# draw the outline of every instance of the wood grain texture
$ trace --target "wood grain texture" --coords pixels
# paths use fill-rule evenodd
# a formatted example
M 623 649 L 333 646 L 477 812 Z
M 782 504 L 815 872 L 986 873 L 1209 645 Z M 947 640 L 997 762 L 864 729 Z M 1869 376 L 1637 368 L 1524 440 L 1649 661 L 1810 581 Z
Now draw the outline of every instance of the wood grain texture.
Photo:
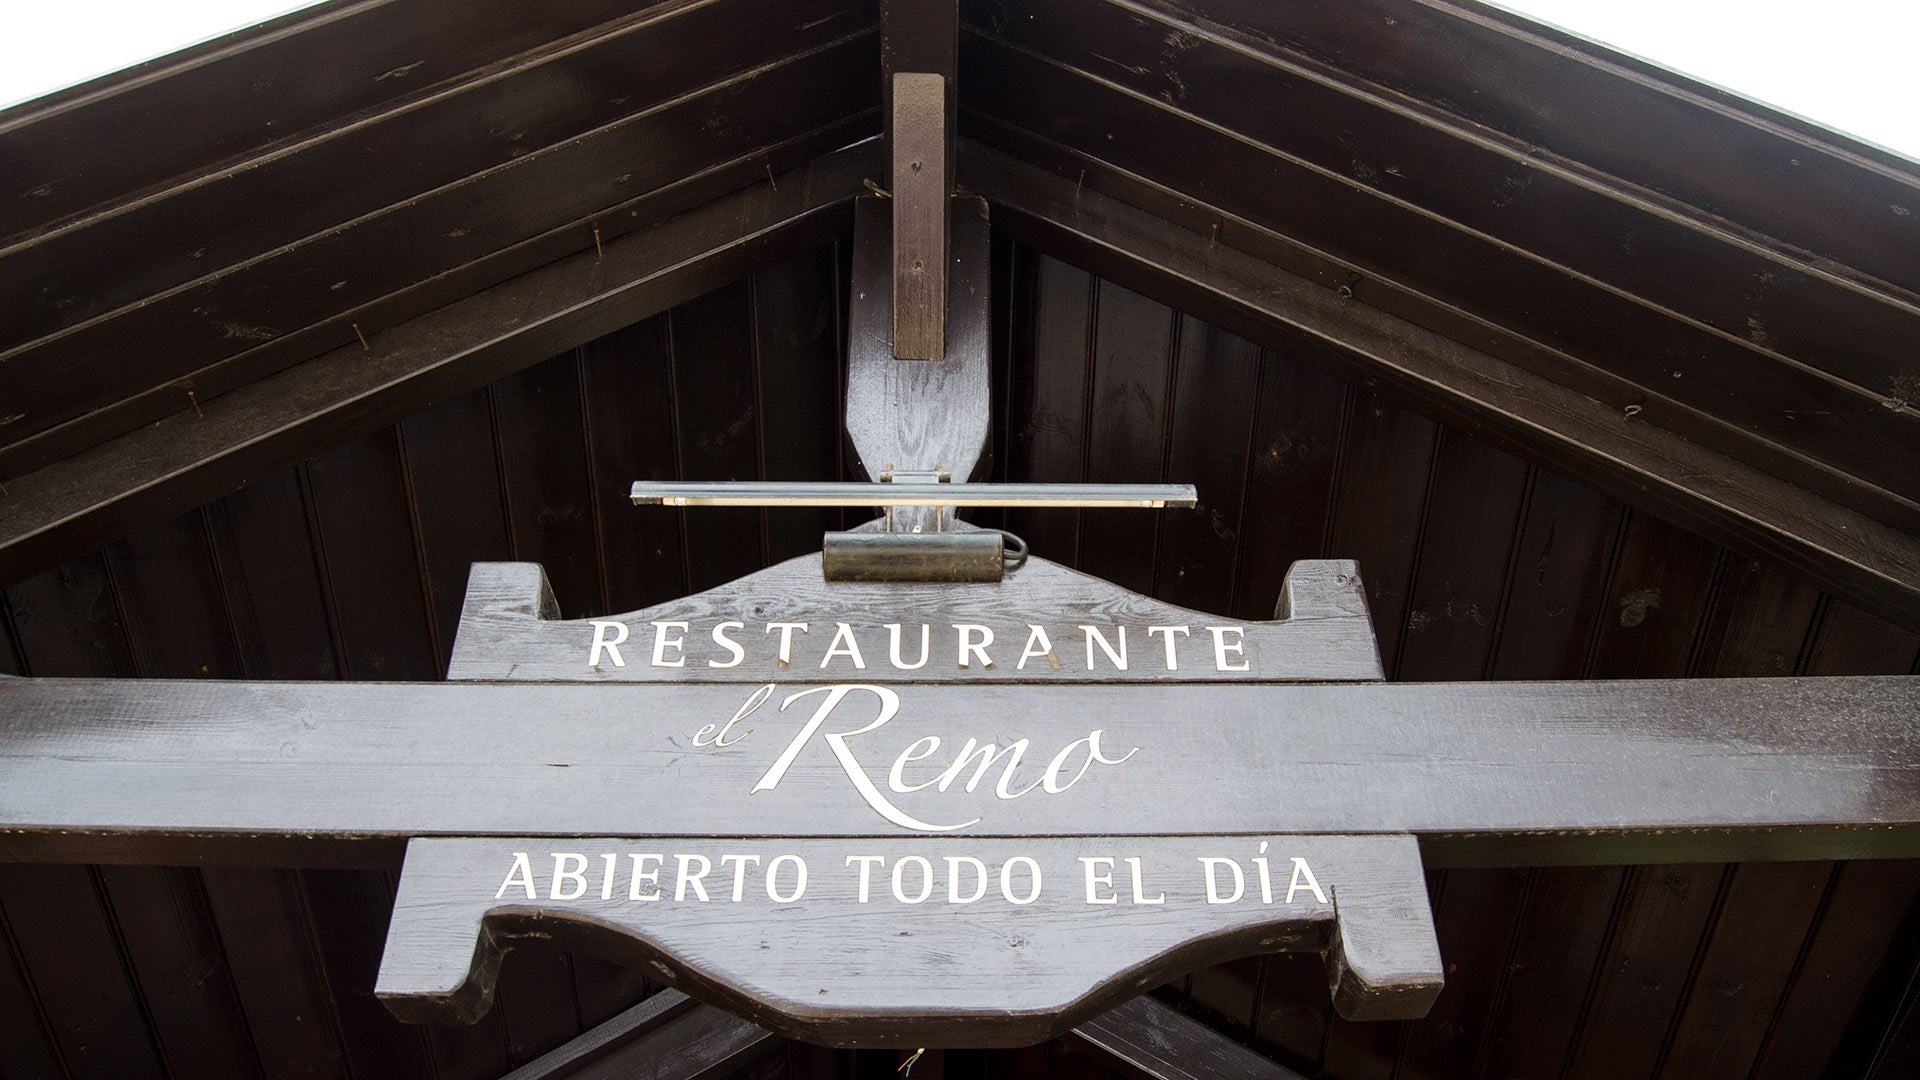
M 887 470 L 929 472 L 944 467 L 955 482 L 971 479 L 984 457 L 989 421 L 989 237 L 986 204 L 977 198 L 962 198 L 952 213 L 951 273 L 947 286 L 945 359 L 897 365 L 891 344 L 891 227 L 884 199 L 856 199 L 851 293 L 848 301 L 849 339 L 846 431 L 868 478 L 879 479 Z M 896 528 L 932 527 L 931 510 L 896 511 Z
M 1112 757 L 1138 746 L 1136 760 L 1099 768 L 1062 793 L 997 800 L 991 790 L 900 795 L 898 808 L 934 825 L 970 822 L 966 835 L 1390 832 L 1419 833 L 1430 862 L 1621 862 L 1678 859 L 1910 856 L 1920 850 L 1919 742 L 1905 720 L 1920 699 L 1920 681 L 1901 677 L 1563 684 L 1127 685 L 899 685 L 899 713 L 880 731 L 848 740 L 867 770 L 879 770 L 923 736 L 1030 739 L 1033 755 L 1049 754 L 1099 728 Z M 752 835 L 768 829 L 807 836 L 899 836 L 824 745 L 802 746 L 780 785 L 750 796 L 825 688 L 779 717 L 779 698 L 720 748 L 688 745 L 701 725 L 724 725 L 756 691 L 736 685 L 291 684 L 0 679 L 0 811 L 6 859 L 157 860 L 191 851 L 210 859 L 271 852 L 298 863 L 303 842 L 433 835 Z M 881 690 L 851 690 L 832 732 L 872 722 Z M 1165 792 L 1199 790 L 1210 797 L 1165 802 Z M 1043 770 L 1031 760 L 1012 782 L 1029 783 Z M 908 764 L 912 777 L 938 764 Z
M 890 682 L 1235 681 L 1317 682 L 1382 679 L 1357 570 L 1350 561 L 1321 560 L 1297 562 L 1283 583 L 1274 622 L 1234 623 L 1144 597 L 1036 557 L 1000 582 L 963 585 L 825 582 L 819 554 L 797 557 L 727 585 L 644 610 L 595 620 L 559 620 L 546 603 L 551 591 L 537 564 L 477 563 L 473 569 L 448 679 L 625 682 L 841 682 L 854 675 Z M 619 666 L 604 652 L 589 666 L 598 621 L 629 627 Z M 990 636 L 985 667 L 974 652 L 961 657 L 959 623 L 986 627 Z M 1211 625 L 1244 628 L 1244 637 L 1226 635 L 1241 651 L 1227 653 L 1227 664 L 1246 670 L 1220 670 Z M 687 643 L 660 655 L 674 667 L 651 664 L 657 623 L 688 623 L 664 632 Z M 713 627 L 724 620 L 744 623 L 725 632 L 745 651 L 739 666 L 720 667 L 732 654 L 712 638 Z M 1019 663 L 1037 623 L 1048 634 L 1049 655 Z M 847 624 L 865 667 L 856 671 L 837 638 L 839 623 Z M 1084 627 L 1094 625 L 1104 641 L 1125 653 L 1129 669 L 1122 671 Z M 779 659 L 780 623 L 797 623 L 787 664 Z M 1148 626 L 1188 627 L 1189 633 L 1147 634 Z M 1164 654 L 1171 643 L 1178 667 L 1168 671 Z M 892 624 L 900 624 L 896 664 Z M 969 642 L 988 640 L 971 630 Z
M 523 940 L 595 948 L 601 955 L 647 963 L 682 988 L 784 1034 L 827 1045 L 1016 1046 L 1041 1041 L 1170 977 L 1249 950 L 1300 949 L 1325 953 L 1337 1008 L 1357 1018 L 1420 1015 L 1437 992 L 1441 975 L 1415 843 L 1411 837 L 1274 836 L 1259 848 L 1250 837 L 880 840 L 569 838 L 422 839 L 411 843 L 377 991 L 398 1016 L 415 1021 L 470 1019 L 486 1009 L 501 951 Z M 537 868 L 539 900 L 501 884 L 522 855 L 559 868 L 552 851 L 582 853 L 580 867 L 662 865 L 630 854 L 653 851 L 669 868 L 654 881 L 617 873 L 570 899 Z M 1253 875 L 1252 855 L 1270 850 L 1275 867 L 1270 891 L 1255 877 L 1242 898 L 1219 863 L 1210 887 L 1200 855 L 1230 859 Z M 721 873 L 696 889 L 683 884 L 694 855 Z M 1288 886 L 1297 857 L 1330 892 Z M 1120 874 L 1100 887 L 1085 856 L 1108 856 Z M 865 887 L 856 856 L 882 857 Z M 1126 857 L 1137 858 L 1145 891 L 1135 889 Z
M 1074 1037 L 1107 1053 L 1116 1060 L 1154 1080 L 1200 1080 L 1206 1078 L 1249 1080 L 1303 1080 L 1302 1076 L 1238 1044 L 1222 1038 L 1217 1032 L 1149 997 L 1139 997 L 1075 1028 Z
M 950 239 L 953 133 L 947 114 L 948 92 L 944 76 L 921 72 L 896 72 L 891 75 L 890 147 L 892 159 L 892 352 L 895 359 L 940 361 L 945 358 Z

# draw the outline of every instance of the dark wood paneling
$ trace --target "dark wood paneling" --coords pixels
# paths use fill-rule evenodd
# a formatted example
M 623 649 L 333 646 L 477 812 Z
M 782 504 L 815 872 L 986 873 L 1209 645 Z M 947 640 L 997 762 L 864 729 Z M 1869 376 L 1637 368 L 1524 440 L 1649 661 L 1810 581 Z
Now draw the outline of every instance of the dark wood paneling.
M 1198 507 L 1139 516 L 1158 519 L 1157 555 L 1153 594 L 1164 601 L 1212 613 L 1228 613 L 1233 605 L 1253 434 L 1265 358 L 1257 346 L 1193 319 L 1182 317 L 1176 342 L 1169 402 L 1165 481 L 1194 484 L 1201 498 Z
M 1575 1038 L 1587 999 L 1596 982 L 1603 947 L 1612 928 L 1627 870 L 1619 867 L 1564 867 L 1533 870 L 1512 949 L 1506 961 L 1499 1007 L 1489 1016 L 1479 1050 L 1485 1076 L 1521 1080 L 1559 1077 Z
M 48 1017 L 27 981 L 23 964 L 11 942 L 11 930 L 0 910 L 0 1059 L 6 1062 L 8 1068 L 26 1077 L 58 1077 L 63 1074 L 55 1038 Z M 56 1019 L 65 1023 L 65 1015 L 57 1015 Z
M 405 419 L 397 428 L 406 474 L 413 479 L 409 493 L 413 522 L 429 593 L 431 624 L 437 629 L 438 661 L 443 673 L 449 660 L 471 563 L 504 557 L 500 553 L 511 552 L 502 479 L 504 461 L 496 434 L 492 392 L 483 387 Z
M 392 901 L 388 870 L 306 870 L 297 875 L 311 925 L 314 944 L 338 1024 L 348 1070 L 352 1076 L 423 1076 L 431 1074 L 426 1028 L 400 1023 L 372 994 L 385 942 Z
M 761 478 L 768 480 L 823 481 L 841 478 L 839 425 L 843 398 L 842 352 L 839 347 L 837 261 L 835 248 L 824 248 L 752 277 L 753 328 L 758 400 Z M 766 511 L 769 563 L 819 549 L 823 532 L 840 527 L 840 513 L 831 509 L 777 508 Z
M 1600 611 L 1599 623 L 1587 665 L 1588 678 L 1631 678 L 1676 677 L 1687 674 L 1723 551 L 1712 544 L 1649 515 L 1631 512 L 1625 525 L 1615 573 Z
M 165 521 L 105 549 L 138 672 L 147 678 L 239 677 L 244 674 L 223 587 L 213 562 L 204 514 L 196 509 Z
M 671 316 L 676 437 L 680 476 L 691 481 L 758 479 L 760 458 L 750 293 L 745 281 L 716 291 L 676 309 Z M 688 590 L 699 591 L 730 581 L 766 564 L 762 515 L 753 509 L 702 509 L 689 512 L 636 507 L 632 513 L 661 514 L 684 513 L 684 549 Z
M 1086 453 L 1088 394 L 1093 357 L 1094 297 L 1098 282 L 1087 273 L 1050 258 L 1039 256 L 1015 262 L 1020 274 L 1015 283 L 1013 301 L 1018 336 L 1013 344 L 1008 396 L 1006 478 L 1014 482 L 1084 482 L 1088 479 Z M 1008 527 L 1026 539 L 1033 552 L 1070 566 L 1076 565 L 1081 535 L 1081 513 L 1062 509 L 1022 510 L 1007 513 Z
M 588 219 L 627 199 L 844 118 L 870 105 L 876 34 L 864 33 L 782 64 L 741 75 L 708 91 L 533 152 L 447 187 L 269 252 L 152 299 L 135 302 L 111 315 L 0 354 L 9 369 L 10 408 L 21 417 L 6 426 L 10 442 L 234 356 L 250 346 L 305 327 L 556 228 L 576 223 L 589 245 Z
M 1500 1001 L 1522 911 L 1531 885 L 1530 872 L 1518 869 L 1468 870 L 1449 870 L 1434 918 L 1443 956 L 1449 957 L 1446 986 L 1427 1017 L 1413 1023 L 1396 1068 L 1395 1077 L 1422 1078 L 1460 1075 L 1477 1059 L 1489 1022 Z
M 688 593 L 679 513 L 651 508 L 631 508 L 624 501 L 634 480 L 681 479 L 675 429 L 675 390 L 669 316 L 658 315 L 582 347 L 587 426 L 596 505 L 600 507 L 599 539 L 608 613 L 630 611 Z
M 1169 308 L 1103 280 L 1094 299 L 1093 363 L 1090 375 L 1086 448 L 1086 481 L 1096 483 L 1162 482 L 1169 439 L 1171 375 L 1178 316 Z M 1082 516 L 1077 568 L 1135 591 L 1149 592 L 1153 589 L 1158 525 L 1153 515 L 1129 510 L 1088 510 Z
M 14 630 L 27 673 L 39 676 L 132 676 L 134 665 L 117 600 L 105 567 L 103 551 L 79 556 L 8 589 L 8 601 Z
M 1618 503 L 1553 471 L 1533 469 L 1501 618 L 1502 630 L 1488 676 L 1498 679 L 1581 678 L 1602 617 L 1606 616 L 1605 591 L 1614 571 L 1626 510 Z
M 1343 431 L 1328 549 L 1346 552 L 1359 562 L 1383 663 L 1389 672 L 1395 671 L 1410 602 L 1410 588 L 1439 430 L 1433 421 L 1367 393 L 1353 399 Z
M 263 478 L 204 508 L 243 670 L 251 678 L 331 679 L 339 675 L 332 624 L 300 477 L 292 468 Z
M 1271 618 L 1287 568 L 1298 557 L 1325 557 L 1331 522 L 1333 492 L 1343 443 L 1342 431 L 1354 391 L 1283 353 L 1265 350 L 1262 357 L 1246 485 L 1243 495 L 1233 615 L 1248 618 Z
M 508 515 L 509 536 L 515 559 L 543 564 L 565 618 L 577 618 L 598 612 L 602 598 L 596 520 L 599 510 L 588 467 L 579 356 L 569 352 L 502 379 L 490 388 L 499 442 L 499 463 Z
M 261 1069 L 267 1080 L 286 1078 L 346 1079 L 349 1075 L 338 1016 L 320 961 L 298 874 L 294 871 L 222 867 L 203 870 L 207 895 L 226 954 L 229 970 L 255 1044 Z

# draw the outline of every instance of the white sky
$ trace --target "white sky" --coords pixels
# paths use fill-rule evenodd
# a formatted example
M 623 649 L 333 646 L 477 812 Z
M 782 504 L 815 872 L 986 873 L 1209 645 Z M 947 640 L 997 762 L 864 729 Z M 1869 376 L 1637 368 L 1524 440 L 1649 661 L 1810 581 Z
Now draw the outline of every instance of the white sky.
M 1920 0 L 1503 0 L 1502 5 L 1855 135 L 1920 161 L 1920 84 L 1911 55 L 1920 34 Z M 32 98 L 306 5 L 296 0 L 0 0 L 0 106 Z M 1339 0 L 1285 0 L 1289 2 L 1335 2 Z

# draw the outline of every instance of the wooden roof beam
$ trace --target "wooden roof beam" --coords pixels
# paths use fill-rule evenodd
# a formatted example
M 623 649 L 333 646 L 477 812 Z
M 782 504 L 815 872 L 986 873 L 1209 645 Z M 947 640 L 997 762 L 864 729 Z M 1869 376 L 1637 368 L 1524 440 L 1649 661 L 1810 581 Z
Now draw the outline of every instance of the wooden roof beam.
M 126 531 L 233 491 L 253 478 L 632 323 L 840 235 L 848 226 L 852 199 L 881 164 L 878 142 L 867 142 L 608 241 L 603 253 L 588 249 L 371 336 L 366 344 L 338 348 L 204 404 L 12 480 L 0 496 L 0 584 L 18 581 L 77 551 L 88 550 Z
M 962 140 L 959 182 L 995 204 L 995 223 L 1023 242 L 1265 345 L 1289 351 L 1549 467 L 1572 474 L 1612 496 L 1655 513 L 1745 553 L 1773 560 L 1833 592 L 1904 626 L 1920 628 L 1920 539 L 1738 460 L 1699 445 L 1515 365 L 1377 308 L 1143 210 L 974 142 Z M 1257 226 L 1188 201 L 1187 208 L 1251 234 Z

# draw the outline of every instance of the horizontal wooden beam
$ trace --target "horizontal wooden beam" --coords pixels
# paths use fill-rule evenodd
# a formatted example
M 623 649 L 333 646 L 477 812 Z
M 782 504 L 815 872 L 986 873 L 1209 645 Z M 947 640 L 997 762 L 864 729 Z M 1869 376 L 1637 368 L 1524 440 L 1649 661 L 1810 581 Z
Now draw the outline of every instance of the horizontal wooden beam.
M 1497 862 L 1519 851 L 1527 864 L 1920 856 L 1920 679 L 1903 677 L 1565 683 L 1245 685 L 944 685 L 891 687 L 899 708 L 883 729 L 846 740 L 871 779 L 925 735 L 999 743 L 1025 737 L 1041 762 L 1098 727 L 1112 758 L 1138 747 L 1135 760 L 1090 771 L 1072 790 L 998 799 L 991 776 L 978 790 L 895 794 L 895 811 L 934 825 L 973 822 L 938 835 L 895 823 L 821 740 L 792 742 L 826 687 L 782 714 L 776 699 L 762 724 L 725 747 L 687 741 L 738 714 L 757 690 L 739 685 L 336 684 L 0 679 L 0 859 L 161 862 L 274 857 L 300 862 L 311 843 L 439 835 L 915 837 L 950 850 L 974 837 L 1417 833 L 1430 865 Z M 884 694 L 860 692 L 825 729 L 844 732 L 871 721 Z M 1030 762 L 1004 785 L 1016 791 L 1044 766 Z
M 699 1080 L 728 1074 L 780 1048 L 782 1041 L 771 1033 L 727 1012 L 695 1002 L 679 991 L 670 988 L 660 990 L 639 1003 L 506 1075 L 502 1080 Z
M 9 482 L 0 494 L 0 583 L 14 582 L 129 529 L 209 500 L 326 447 L 618 329 L 846 232 L 852 199 L 880 164 L 878 144 L 872 142 L 837 152 L 789 174 L 718 199 L 526 274 L 370 337 L 367 348 L 344 346 L 220 398 Z
M 996 225 L 1037 248 L 1271 347 L 1282 348 L 1534 460 L 1577 477 L 1612 496 L 1675 521 L 1742 552 L 1776 561 L 1868 609 L 1909 627 L 1920 628 L 1920 538 L 1656 426 L 1533 372 L 1363 302 L 1353 294 L 1307 278 L 975 142 L 961 143 L 961 182 L 993 203 Z
M 1153 1080 L 1306 1080 L 1301 1074 L 1284 1067 L 1153 998 L 1141 996 L 1074 1028 L 1072 1037 Z
M 1166 101 L 970 28 L 962 37 L 963 70 L 969 86 L 961 132 L 1076 179 L 1084 168 L 1084 186 L 1133 201 L 1110 177 L 1115 170 L 1162 185 L 1190 210 L 1212 215 L 1197 228 L 1226 246 L 1245 246 L 1249 233 L 1275 234 L 1334 263 L 1339 281 L 1356 299 L 1444 333 L 1458 333 L 1521 368 L 1554 380 L 1652 423 L 1893 524 L 1920 532 L 1920 412 L 1905 407 L 1904 344 L 1920 331 L 1920 308 L 1759 258 L 1757 246 L 1731 236 L 1708 240 L 1656 205 L 1620 206 L 1605 194 L 1501 155 L 1477 161 L 1468 142 L 1434 149 L 1435 127 L 1415 122 L 1388 135 L 1371 131 L 1363 152 L 1332 139 L 1326 147 L 1302 145 L 1308 136 L 1263 125 L 1254 136 L 1226 127 L 1226 104 Z M 1740 282 L 1714 311 L 1707 312 L 1702 276 Z M 1259 79 L 1244 74 L 1217 91 L 1221 99 L 1244 101 Z M 1483 180 L 1469 195 L 1423 178 L 1448 174 L 1461 186 L 1476 169 Z M 1819 369 L 1827 357 L 1850 357 L 1845 377 Z M 1617 255 L 1621 244 L 1658 245 L 1659 255 Z M 1222 64 L 1200 63 L 1193 94 L 1214 81 L 1204 75 Z M 1546 203 L 1556 186 L 1587 197 Z M 1087 161 L 1047 161 L 1062 149 Z M 1375 185 L 1354 181 L 1354 170 L 1377 176 Z M 1303 95 L 1275 90 L 1273 98 L 1295 102 Z M 1321 116 L 1330 110 L 1302 104 L 1303 115 Z M 1392 179 L 1387 169 L 1412 171 L 1414 178 Z

